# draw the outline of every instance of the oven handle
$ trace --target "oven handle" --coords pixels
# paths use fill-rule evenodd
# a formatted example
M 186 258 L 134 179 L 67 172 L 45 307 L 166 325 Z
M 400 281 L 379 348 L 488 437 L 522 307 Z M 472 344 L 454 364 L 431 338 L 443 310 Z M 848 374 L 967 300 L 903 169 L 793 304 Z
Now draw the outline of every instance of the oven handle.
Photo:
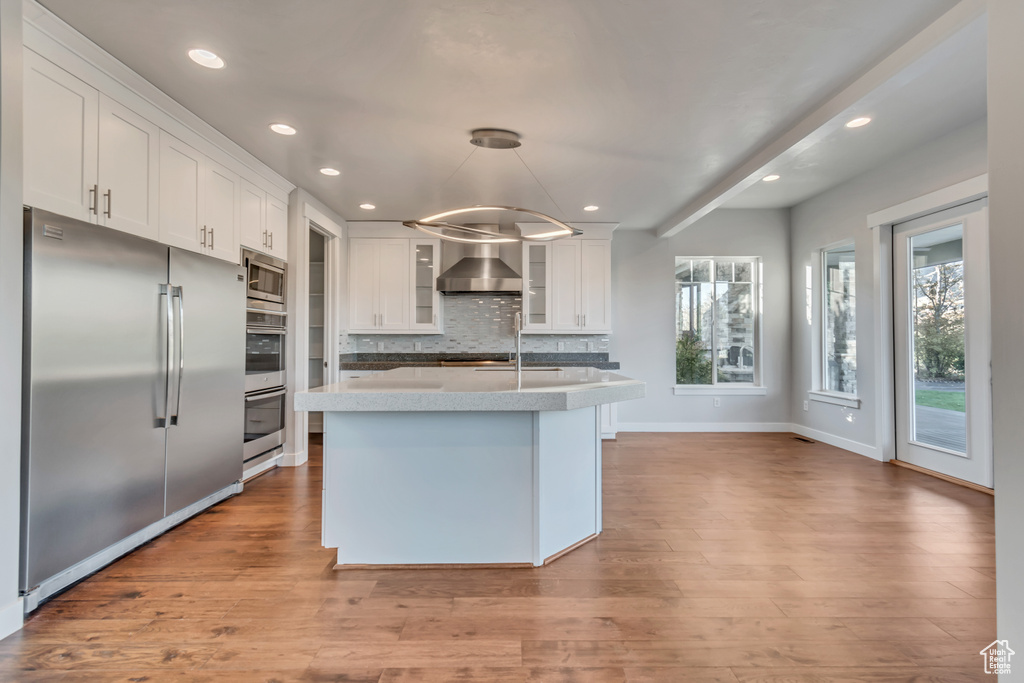
M 246 333 L 260 334 L 286 335 L 286 328 L 272 327 L 246 326 Z
M 245 310 L 248 312 L 259 313 L 271 315 L 282 316 L 282 317 L 287 316 L 287 312 L 283 311 L 277 311 L 258 308 L 247 307 Z
M 264 399 L 273 398 L 284 395 L 287 391 L 287 389 L 281 389 L 268 393 L 258 394 L 245 396 L 245 401 L 250 402 Z

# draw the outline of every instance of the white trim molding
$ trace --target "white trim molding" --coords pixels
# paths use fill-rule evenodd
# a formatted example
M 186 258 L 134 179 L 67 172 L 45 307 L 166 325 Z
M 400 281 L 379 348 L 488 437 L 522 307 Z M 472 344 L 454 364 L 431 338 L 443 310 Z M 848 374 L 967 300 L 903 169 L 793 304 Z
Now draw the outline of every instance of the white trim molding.
M 849 394 L 844 394 L 826 391 L 811 390 L 807 392 L 809 400 L 836 405 L 857 409 L 860 409 L 861 401 L 857 396 Z
M 681 396 L 718 396 L 767 395 L 768 391 L 768 387 L 751 385 L 739 386 L 731 386 L 727 384 L 718 384 L 714 385 L 673 385 L 673 394 Z
M 698 423 L 667 422 L 645 423 L 628 423 L 620 422 L 616 425 L 618 432 L 648 432 L 652 433 L 689 432 L 786 432 L 793 431 L 793 425 L 786 423 L 751 423 L 731 422 L 709 423 L 702 422 Z
M 921 196 L 871 214 L 867 215 L 867 227 L 870 228 L 904 222 L 983 198 L 988 196 L 988 174 L 983 174 L 961 182 Z
M 797 424 L 793 424 L 790 431 L 798 435 L 808 438 L 883 462 L 888 462 L 889 458 L 885 457 L 883 451 L 877 447 L 848 439 Z

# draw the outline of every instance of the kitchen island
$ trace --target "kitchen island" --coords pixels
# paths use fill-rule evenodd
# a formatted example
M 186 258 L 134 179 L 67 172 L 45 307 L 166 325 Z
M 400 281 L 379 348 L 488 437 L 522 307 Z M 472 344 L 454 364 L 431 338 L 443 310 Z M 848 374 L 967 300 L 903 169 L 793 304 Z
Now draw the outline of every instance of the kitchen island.
M 601 531 L 601 449 L 599 405 L 644 397 L 644 383 L 596 368 L 523 368 L 520 381 L 512 368 L 401 368 L 296 394 L 295 409 L 324 412 L 323 544 L 338 549 L 338 566 L 515 564 L 539 566 L 594 537 Z

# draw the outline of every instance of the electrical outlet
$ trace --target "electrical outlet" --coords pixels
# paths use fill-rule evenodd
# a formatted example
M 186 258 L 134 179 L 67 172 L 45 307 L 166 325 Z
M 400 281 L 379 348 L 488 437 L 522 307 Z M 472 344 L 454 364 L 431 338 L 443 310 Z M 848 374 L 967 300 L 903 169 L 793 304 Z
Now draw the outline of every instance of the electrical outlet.
M 721 406 L 721 401 L 720 397 L 714 397 L 713 400 L 713 404 L 716 408 Z
M 809 402 L 808 400 L 804 400 L 803 403 L 803 410 L 805 411 L 809 411 Z
M 414 342 L 414 351 L 418 352 L 422 350 L 422 343 L 420 342 Z
M 378 352 L 383 352 L 384 350 L 384 342 L 380 341 L 376 343 L 376 347 Z
M 557 342 L 557 350 L 562 353 L 565 349 L 565 343 L 564 341 L 561 341 Z

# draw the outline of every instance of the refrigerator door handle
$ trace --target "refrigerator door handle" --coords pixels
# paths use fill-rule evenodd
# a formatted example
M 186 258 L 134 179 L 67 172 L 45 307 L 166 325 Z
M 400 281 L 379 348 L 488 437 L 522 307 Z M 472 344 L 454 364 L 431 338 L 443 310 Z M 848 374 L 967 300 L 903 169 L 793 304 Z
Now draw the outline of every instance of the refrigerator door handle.
M 184 317 L 183 294 L 183 287 L 179 286 L 171 287 L 172 298 L 177 298 L 178 303 L 177 307 L 178 313 L 178 332 L 177 349 L 178 353 L 177 370 L 177 388 L 174 413 L 170 415 L 170 422 L 173 426 L 178 424 L 181 400 L 181 389 L 185 364 L 184 345 Z
M 166 297 L 163 310 L 167 332 L 164 336 L 165 352 L 165 361 L 164 374 L 165 386 L 163 400 L 163 413 L 157 417 L 156 424 L 157 428 L 166 428 L 170 425 L 169 417 L 171 394 L 171 377 L 173 369 L 173 313 L 170 288 L 170 284 L 159 284 L 159 292 L 161 297 Z

